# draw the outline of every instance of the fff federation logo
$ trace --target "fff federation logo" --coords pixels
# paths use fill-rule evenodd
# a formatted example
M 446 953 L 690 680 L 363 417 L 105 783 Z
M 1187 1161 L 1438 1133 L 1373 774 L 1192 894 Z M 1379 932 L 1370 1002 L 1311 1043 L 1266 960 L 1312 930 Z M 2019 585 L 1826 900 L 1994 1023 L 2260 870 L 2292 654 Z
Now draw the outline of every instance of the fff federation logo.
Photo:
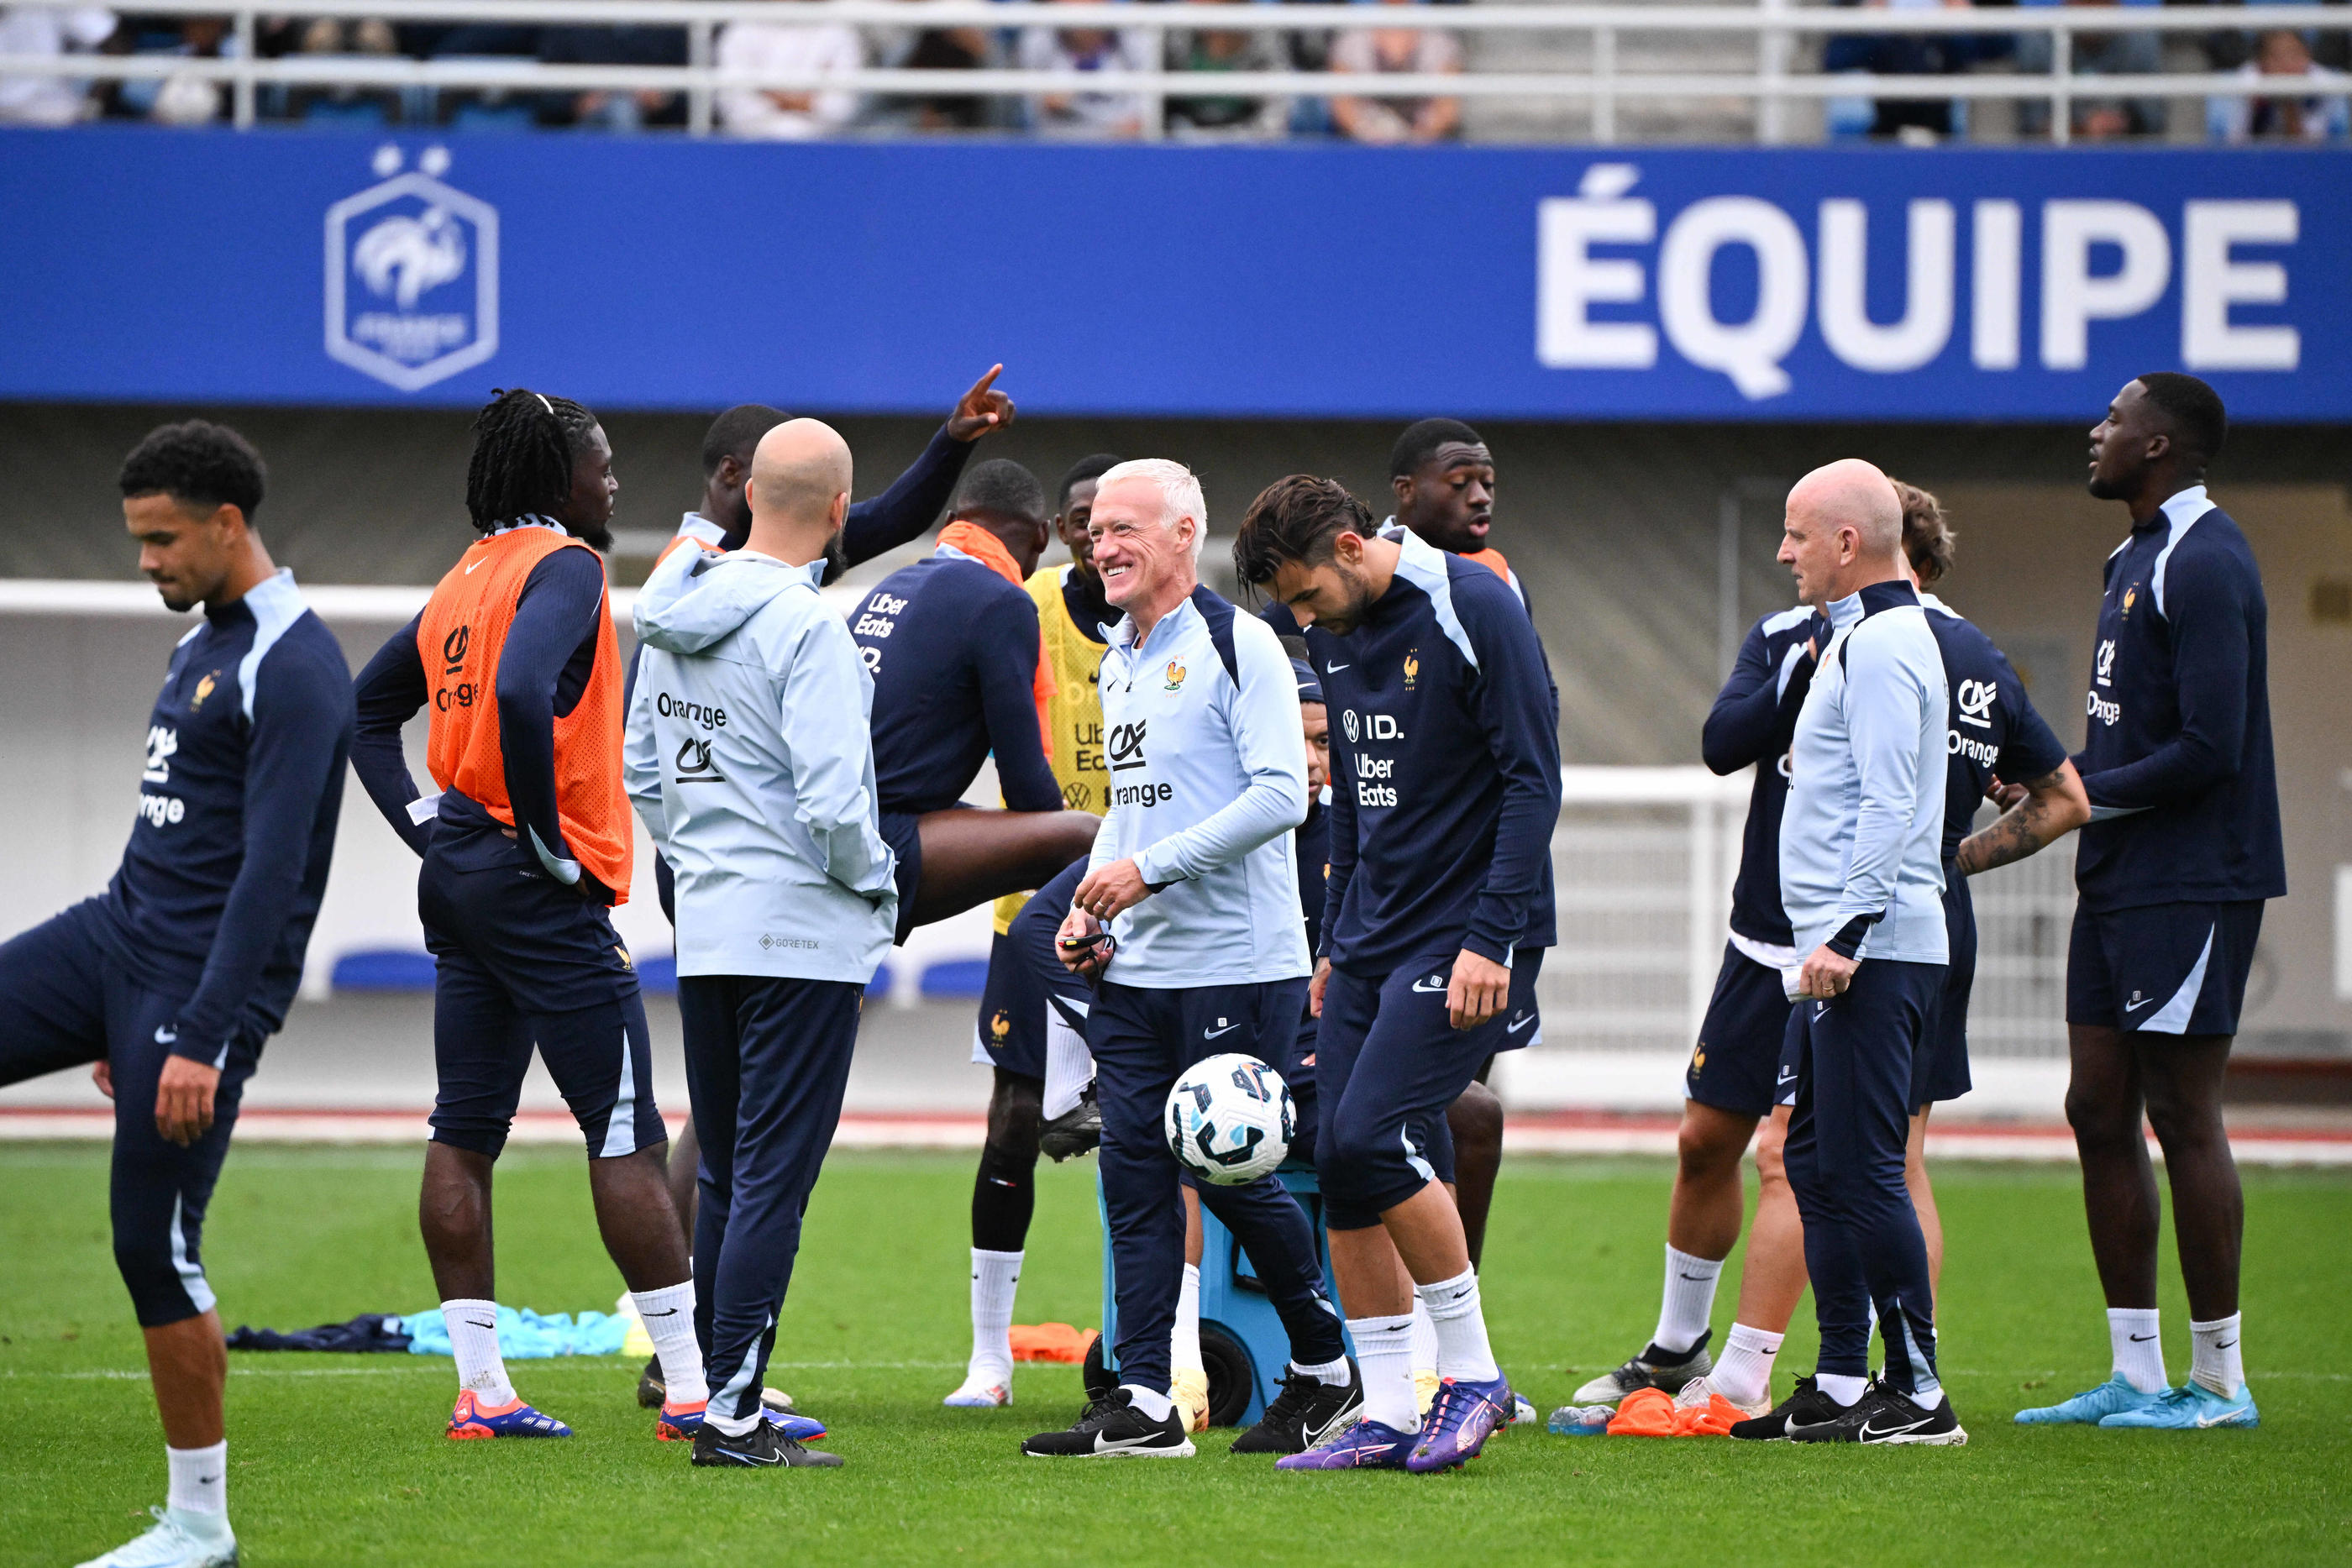
M 403 392 L 415 392 L 491 359 L 498 350 L 499 222 L 495 208 L 441 182 L 451 159 L 444 147 L 426 149 L 414 172 L 402 172 L 402 150 L 387 144 L 374 155 L 373 168 L 382 182 L 329 207 L 325 222 L 325 344 L 330 357 Z

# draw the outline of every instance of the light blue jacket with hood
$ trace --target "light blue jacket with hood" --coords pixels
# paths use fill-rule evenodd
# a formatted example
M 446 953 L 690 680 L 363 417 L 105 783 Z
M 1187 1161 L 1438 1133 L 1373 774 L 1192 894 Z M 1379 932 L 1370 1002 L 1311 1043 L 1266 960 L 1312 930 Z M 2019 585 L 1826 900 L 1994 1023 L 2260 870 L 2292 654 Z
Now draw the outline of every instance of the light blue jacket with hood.
M 722 556 L 680 548 L 658 567 L 635 599 L 635 623 L 645 650 L 625 727 L 625 778 L 635 806 L 676 875 L 677 959 L 680 977 L 732 975 L 868 982 L 891 946 L 897 916 L 894 855 L 881 837 L 869 723 L 874 685 L 845 624 L 818 593 L 822 560 L 799 568 L 747 549 Z

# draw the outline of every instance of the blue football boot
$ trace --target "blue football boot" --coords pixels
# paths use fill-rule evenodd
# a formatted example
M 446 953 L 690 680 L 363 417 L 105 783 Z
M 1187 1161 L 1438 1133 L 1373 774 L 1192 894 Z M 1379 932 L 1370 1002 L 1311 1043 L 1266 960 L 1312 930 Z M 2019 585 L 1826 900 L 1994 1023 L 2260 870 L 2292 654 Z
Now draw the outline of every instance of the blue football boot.
M 1449 1378 L 1444 1379 L 1405 1468 L 1419 1474 L 1460 1466 L 1477 1456 L 1490 1434 L 1511 1420 L 1517 1400 L 1506 1378 L 1499 1377 L 1485 1383 Z
M 2076 1395 L 2054 1406 L 2019 1410 L 2013 1418 L 2020 1425 L 2103 1424 L 2105 1418 L 2139 1409 L 2163 1396 L 2164 1390 L 2145 1394 L 2118 1375 L 2091 1389 Z
M 2103 1428 L 2137 1428 L 2183 1430 L 2219 1427 L 2252 1428 L 2260 1426 L 2259 1415 L 2248 1387 L 2242 1383 L 2234 1394 L 2224 1397 L 2192 1381 L 2163 1392 L 2143 1406 L 2104 1417 L 2099 1424 Z
M 1275 1469 L 1285 1470 L 1315 1470 L 1360 1469 L 1402 1469 L 1418 1437 L 1417 1432 L 1401 1431 L 1376 1421 L 1360 1420 L 1306 1450 L 1277 1458 Z

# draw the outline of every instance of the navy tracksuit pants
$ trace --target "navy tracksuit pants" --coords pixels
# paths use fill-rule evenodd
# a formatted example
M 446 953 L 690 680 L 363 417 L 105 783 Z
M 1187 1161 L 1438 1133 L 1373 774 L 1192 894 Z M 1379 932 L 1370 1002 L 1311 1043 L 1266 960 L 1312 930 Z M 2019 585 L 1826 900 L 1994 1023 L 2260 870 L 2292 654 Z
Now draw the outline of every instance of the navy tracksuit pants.
M 839 1120 L 865 988 L 856 983 L 754 977 L 680 977 L 678 996 L 693 1118 L 700 1147 L 694 1259 L 698 1336 L 712 1388 L 708 1411 L 723 1420 L 750 1420 L 759 1416 L 763 1381 L 809 1199 Z
M 1105 980 L 1087 1017 L 1087 1043 L 1096 1061 L 1097 1098 L 1103 1121 L 1100 1175 L 1116 1281 L 1118 1341 L 1111 1348 L 1120 1384 L 1166 1392 L 1171 1382 L 1170 1349 L 1184 1262 L 1184 1217 L 1179 1192 L 1180 1167 L 1166 1142 L 1162 1119 L 1167 1098 L 1181 1071 L 1210 1056 L 1240 1051 L 1277 1066 L 1286 1060 L 1298 1027 L 1307 981 L 1301 979 L 1261 984 L 1147 990 Z M 1288 1333 L 1294 1361 L 1324 1365 L 1345 1354 L 1340 1322 L 1326 1291 L 1316 1239 L 1304 1209 L 1275 1176 L 1239 1186 L 1196 1185 L 1202 1207 L 1230 1230 L 1250 1259 Z
M 1865 957 L 1847 991 L 1832 1001 L 1800 998 L 1790 1022 L 1798 1088 L 1784 1152 L 1785 1169 L 1803 1220 L 1805 1253 L 1821 1330 L 1818 1370 L 1830 1375 L 1864 1376 L 1868 1367 L 1870 1308 L 1875 1306 L 1885 1344 L 1885 1381 L 1906 1396 L 1937 1388 L 1932 1288 L 1924 1238 L 1904 1179 L 1915 1058 L 1936 1015 L 1947 966 Z

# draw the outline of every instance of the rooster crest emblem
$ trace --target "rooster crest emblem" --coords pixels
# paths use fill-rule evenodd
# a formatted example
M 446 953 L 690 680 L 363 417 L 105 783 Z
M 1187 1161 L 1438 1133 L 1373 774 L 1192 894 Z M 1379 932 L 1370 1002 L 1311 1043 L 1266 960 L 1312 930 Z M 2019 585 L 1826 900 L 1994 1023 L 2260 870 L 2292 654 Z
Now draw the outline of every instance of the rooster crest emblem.
M 1187 668 L 1180 660 L 1171 660 L 1167 665 L 1164 674 L 1164 689 L 1171 692 L 1181 689 L 1187 674 Z
M 371 164 L 380 182 L 331 205 L 326 213 L 326 350 L 331 358 L 403 392 L 415 392 L 493 358 L 499 344 L 499 214 L 490 204 L 443 183 L 451 161 L 446 148 L 427 147 L 406 172 L 407 152 L 394 143 L 378 148 Z
M 1416 648 L 1408 651 L 1402 662 L 1403 686 L 1407 690 L 1414 689 L 1420 665 Z

